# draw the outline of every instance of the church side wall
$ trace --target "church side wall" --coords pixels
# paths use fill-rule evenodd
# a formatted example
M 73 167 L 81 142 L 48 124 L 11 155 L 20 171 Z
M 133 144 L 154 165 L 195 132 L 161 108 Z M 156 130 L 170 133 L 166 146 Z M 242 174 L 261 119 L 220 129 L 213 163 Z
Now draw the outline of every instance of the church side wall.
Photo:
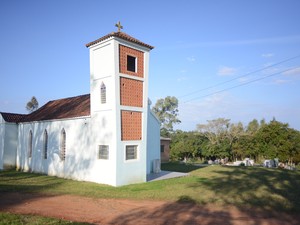
M 17 143 L 18 125 L 16 124 L 11 123 L 7 123 L 5 126 L 4 146 L 3 153 L 3 168 L 12 168 L 16 166 L 16 161 Z
M 3 168 L 3 162 L 4 146 L 4 141 L 5 129 L 5 125 L 4 121 L 5 122 L 2 118 L 1 113 L 0 116 L 0 170 L 4 169 Z
M 147 142 L 147 174 L 149 174 L 153 172 L 153 164 L 154 160 L 160 160 L 160 123 L 152 113 L 149 107 L 148 116 L 148 124 L 147 137 L 148 135 Z
M 82 118 L 66 120 L 48 121 L 28 123 L 19 124 L 19 139 L 17 161 L 17 167 L 24 171 L 32 171 L 65 178 L 69 178 L 77 180 L 89 181 L 113 185 L 114 180 L 109 175 L 110 168 L 105 163 L 98 159 L 98 144 L 110 142 L 109 135 L 100 129 L 96 134 L 92 124 L 93 122 L 90 117 Z M 61 160 L 61 145 L 62 137 L 61 133 L 64 128 L 66 135 L 66 144 L 65 159 Z M 47 152 L 47 157 L 45 160 L 44 143 L 44 131 L 47 130 L 48 137 Z M 32 130 L 32 156 L 29 158 L 29 134 Z M 106 126 L 110 125 L 106 122 Z M 100 121 L 104 119 L 101 117 Z
M 4 169 L 8 168 L 13 167 L 16 165 L 16 160 L 17 140 L 17 124 L 11 123 L 6 122 L 2 117 L 0 114 L 0 169 Z

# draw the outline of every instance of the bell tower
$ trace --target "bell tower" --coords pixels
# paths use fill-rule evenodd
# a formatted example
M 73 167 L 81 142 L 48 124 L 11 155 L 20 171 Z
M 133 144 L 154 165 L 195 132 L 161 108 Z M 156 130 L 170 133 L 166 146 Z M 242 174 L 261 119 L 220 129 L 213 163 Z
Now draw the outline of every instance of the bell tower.
M 98 134 L 95 145 L 103 145 L 108 146 L 109 152 L 109 158 L 103 162 L 112 170 L 115 175 L 115 186 L 146 181 L 147 139 L 148 94 L 148 74 L 149 52 L 153 47 L 138 40 L 121 31 L 123 28 L 119 21 L 116 25 L 119 31 L 110 33 L 86 45 L 90 50 L 90 75 L 91 97 L 91 117 L 93 121 L 93 129 Z

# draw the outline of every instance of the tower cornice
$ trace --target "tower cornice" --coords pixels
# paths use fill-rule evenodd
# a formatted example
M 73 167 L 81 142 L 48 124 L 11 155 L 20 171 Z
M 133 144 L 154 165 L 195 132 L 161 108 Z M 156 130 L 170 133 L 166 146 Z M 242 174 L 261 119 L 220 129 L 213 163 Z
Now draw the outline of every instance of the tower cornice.
M 149 48 L 150 50 L 154 48 L 154 47 L 139 40 L 125 33 L 120 31 L 121 32 L 112 32 L 94 41 L 90 42 L 86 44 L 86 47 L 91 47 L 91 46 L 101 42 L 112 37 L 116 37 L 133 43 Z

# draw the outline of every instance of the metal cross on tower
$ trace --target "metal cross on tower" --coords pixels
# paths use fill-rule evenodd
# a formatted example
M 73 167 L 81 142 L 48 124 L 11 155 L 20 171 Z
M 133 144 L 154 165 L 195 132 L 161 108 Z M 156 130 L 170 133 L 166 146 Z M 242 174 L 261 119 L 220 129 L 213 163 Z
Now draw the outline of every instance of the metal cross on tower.
M 118 26 L 118 32 L 122 31 L 120 30 L 123 29 L 123 27 L 120 22 L 120 21 L 116 24 L 115 25 L 117 28 Z

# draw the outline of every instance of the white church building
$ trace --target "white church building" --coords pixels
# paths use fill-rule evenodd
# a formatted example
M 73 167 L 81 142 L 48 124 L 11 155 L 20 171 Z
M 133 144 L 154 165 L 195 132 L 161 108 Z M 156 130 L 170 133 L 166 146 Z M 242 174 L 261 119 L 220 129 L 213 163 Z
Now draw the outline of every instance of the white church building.
M 87 44 L 90 54 L 90 94 L 50 101 L 32 113 L 27 115 L 0 112 L 0 169 L 4 169 L 14 167 L 22 171 L 28 171 L 77 180 L 88 181 L 116 186 L 142 182 L 146 182 L 148 174 L 159 171 L 160 161 L 160 123 L 151 110 L 148 98 L 149 60 L 149 52 L 153 47 L 138 40 L 121 31 L 119 23 L 119 28 L 117 32 L 113 32 Z

